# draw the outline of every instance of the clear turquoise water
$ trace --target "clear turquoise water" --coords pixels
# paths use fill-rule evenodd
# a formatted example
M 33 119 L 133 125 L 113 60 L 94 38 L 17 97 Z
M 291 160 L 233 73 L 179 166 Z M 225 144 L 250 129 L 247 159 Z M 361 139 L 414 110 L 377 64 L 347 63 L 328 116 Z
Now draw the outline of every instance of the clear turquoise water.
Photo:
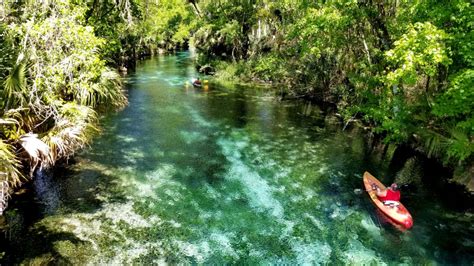
M 91 147 L 80 154 L 71 168 L 55 174 L 48 190 L 52 196 L 37 194 L 43 214 L 8 243 L 6 259 L 11 262 L 65 262 L 78 264 L 185 263 L 221 264 L 225 263 L 302 265 L 309 264 L 473 264 L 472 217 L 449 211 L 439 202 L 421 203 L 426 194 L 405 194 L 405 204 L 414 214 L 415 226 L 409 231 L 400 231 L 378 216 L 365 193 L 357 194 L 354 189 L 362 188 L 362 174 L 366 169 L 379 176 L 385 175 L 386 165 L 368 153 L 364 137 L 356 132 L 343 132 L 314 108 L 309 111 L 307 104 L 296 102 L 277 102 L 269 90 L 237 87 L 225 88 L 210 85 L 208 89 L 191 87 L 189 80 L 197 75 L 187 52 L 141 61 L 136 72 L 126 79 L 130 104 L 125 110 L 104 119 L 104 130 Z

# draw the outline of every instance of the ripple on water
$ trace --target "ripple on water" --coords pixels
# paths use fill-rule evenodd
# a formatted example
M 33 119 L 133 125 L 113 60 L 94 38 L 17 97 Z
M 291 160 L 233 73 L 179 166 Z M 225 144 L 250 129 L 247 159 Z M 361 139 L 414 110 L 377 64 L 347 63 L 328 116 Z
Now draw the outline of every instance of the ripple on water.
M 241 157 L 239 150 L 246 146 L 247 146 L 245 141 L 235 142 L 221 138 L 217 142 L 230 164 L 228 171 L 225 175 L 226 179 L 240 182 L 244 189 L 244 192 L 247 196 L 251 207 L 260 212 L 267 212 L 277 218 L 283 218 L 284 212 L 283 206 L 277 199 L 273 197 L 273 189 L 266 180 L 262 178 L 259 174 L 251 169 L 240 159 Z
M 344 253 L 344 264 L 353 264 L 370 265 L 374 264 L 375 265 L 388 265 L 382 259 L 377 256 L 376 252 L 364 246 L 359 240 L 355 239 L 358 236 L 354 236 L 353 239 L 349 240 L 348 247 Z
M 193 143 L 205 141 L 208 138 L 203 134 L 199 132 L 181 131 L 180 130 L 180 135 L 181 137 L 188 145 Z
M 162 224 L 162 220 L 156 216 L 144 217 L 135 212 L 132 201 L 124 203 L 106 203 L 99 211 L 92 213 L 84 213 L 72 214 L 64 217 L 54 216 L 49 217 L 41 221 L 37 226 L 45 226 L 51 232 L 61 233 L 64 232 L 71 232 L 80 240 L 86 243 L 90 243 L 91 249 L 87 255 L 87 262 L 92 264 L 101 263 L 113 264 L 118 262 L 123 263 L 131 263 L 136 259 L 148 253 L 152 250 L 156 252 L 157 248 L 161 245 L 159 241 L 143 243 L 145 242 L 136 241 L 128 235 L 127 230 L 139 230 L 159 226 Z M 70 252 L 75 252 L 80 256 L 83 252 L 84 245 L 57 245 L 56 250 L 59 254 L 66 255 L 72 262 L 77 261 L 84 264 L 83 257 L 71 257 Z M 116 243 L 110 247 L 109 243 Z
M 199 126 L 206 128 L 210 128 L 215 126 L 217 125 L 207 120 L 196 110 L 188 106 L 185 108 L 187 109 L 187 113 L 195 123 Z
M 319 242 L 314 242 L 308 244 L 293 240 L 291 244 L 293 252 L 296 254 L 296 265 L 317 265 L 326 264 L 330 262 L 331 250 L 330 246 L 328 244 Z

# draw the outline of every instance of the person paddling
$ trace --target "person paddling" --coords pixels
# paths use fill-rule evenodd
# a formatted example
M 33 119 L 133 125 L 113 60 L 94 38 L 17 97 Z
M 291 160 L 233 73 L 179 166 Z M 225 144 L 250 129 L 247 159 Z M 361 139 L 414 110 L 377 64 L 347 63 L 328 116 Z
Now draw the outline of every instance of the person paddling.
M 194 82 L 194 85 L 200 86 L 201 84 L 200 78 L 198 76 L 197 78 Z
M 376 193 L 379 199 L 380 200 L 386 205 L 394 205 L 396 206 L 400 200 L 401 194 L 399 190 L 398 185 L 394 182 L 391 186 L 386 189 L 382 190 L 377 186 L 375 186 L 374 190 L 376 190 Z

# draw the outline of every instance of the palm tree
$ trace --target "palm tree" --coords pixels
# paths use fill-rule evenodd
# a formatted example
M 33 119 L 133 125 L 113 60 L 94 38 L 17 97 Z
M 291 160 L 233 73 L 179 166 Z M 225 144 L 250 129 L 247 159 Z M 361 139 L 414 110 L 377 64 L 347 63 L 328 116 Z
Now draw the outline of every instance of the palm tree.
M 128 102 L 123 94 L 119 74 L 107 67 L 99 52 L 104 40 L 95 36 L 91 30 L 83 26 L 72 9 L 54 8 L 55 5 L 45 6 L 50 12 L 37 12 L 34 5 L 24 4 L 25 13 L 35 15 L 35 24 L 18 22 L 14 30 L 7 28 L 0 22 L 0 216 L 7 205 L 7 200 L 12 190 L 25 181 L 22 174 L 32 177 L 36 169 L 51 166 L 59 159 L 71 156 L 90 141 L 91 137 L 98 132 L 98 115 L 96 111 L 106 106 L 121 108 Z M 83 34 L 79 37 L 70 38 L 71 34 Z M 6 38 L 5 31 L 10 31 L 11 38 Z M 56 5 L 69 5 L 66 3 L 59 3 Z

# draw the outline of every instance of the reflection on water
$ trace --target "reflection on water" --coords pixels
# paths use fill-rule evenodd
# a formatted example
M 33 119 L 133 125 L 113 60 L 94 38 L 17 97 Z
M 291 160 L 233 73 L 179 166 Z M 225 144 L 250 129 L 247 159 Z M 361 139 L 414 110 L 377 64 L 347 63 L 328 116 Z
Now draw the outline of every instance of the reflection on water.
M 392 264 L 471 263 L 473 242 L 470 218 L 464 220 L 433 202 L 423 203 L 421 194 L 404 194 L 405 204 L 412 212 L 416 223 L 411 231 L 402 232 L 380 219 L 365 193 L 356 194 L 353 189 L 362 188 L 362 174 L 366 169 L 383 177 L 387 166 L 371 156 L 363 136 L 355 132 L 342 132 L 316 107 L 296 102 L 277 102 L 268 91 L 252 88 L 222 88 L 210 85 L 206 88 L 194 88 L 189 82 L 196 74 L 187 53 L 179 53 L 173 56 L 164 56 L 142 62 L 136 73 L 127 78 L 130 105 L 123 111 L 105 119 L 103 135 L 96 139 L 93 146 L 79 155 L 69 171 L 56 174 L 59 189 L 53 190 L 55 197 L 43 218 L 35 220 L 25 231 L 14 236 L 6 246 L 8 262 L 38 263 L 47 262 L 107 264 L 126 263 L 222 263 L 226 262 L 250 264 Z M 50 192 L 45 190 L 38 195 L 39 200 Z

